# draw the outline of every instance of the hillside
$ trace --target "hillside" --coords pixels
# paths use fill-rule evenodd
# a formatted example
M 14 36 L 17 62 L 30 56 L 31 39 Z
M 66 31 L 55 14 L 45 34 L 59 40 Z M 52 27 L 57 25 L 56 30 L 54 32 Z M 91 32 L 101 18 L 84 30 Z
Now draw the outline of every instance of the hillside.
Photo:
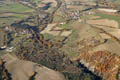
M 119 80 L 120 78 L 120 48 L 120 21 L 119 0 L 0 0 L 0 80 Z

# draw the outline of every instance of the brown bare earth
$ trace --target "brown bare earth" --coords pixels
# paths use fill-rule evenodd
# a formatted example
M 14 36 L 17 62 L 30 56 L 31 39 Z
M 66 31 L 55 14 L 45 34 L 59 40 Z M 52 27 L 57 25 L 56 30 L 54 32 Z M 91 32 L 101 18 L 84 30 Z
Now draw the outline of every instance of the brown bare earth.
M 6 54 L 6 55 L 2 57 L 4 61 L 6 61 L 5 65 L 8 70 L 11 75 L 12 73 L 12 80 L 28 80 L 30 76 L 31 76 L 33 72 L 37 72 L 37 74 L 35 76 L 36 79 L 34 80 L 65 80 L 63 75 L 58 72 L 55 71 L 47 68 L 47 67 L 42 66 L 32 62 L 28 61 L 21 60 L 17 59 L 14 55 L 14 57 L 9 54 Z
M 104 26 L 97 26 L 96 24 L 96 27 L 104 29 L 105 31 L 113 35 L 118 38 L 120 38 L 120 35 L 119 37 L 120 33 L 120 29 L 116 28 L 112 28 Z M 99 33 L 102 34 L 102 36 L 105 38 L 103 35 L 104 35 L 106 34 L 104 33 Z M 109 37 L 106 36 L 107 39 Z
M 65 36 L 65 37 L 69 36 L 72 32 L 72 30 L 70 31 L 63 31 L 61 34 L 61 36 Z
M 50 34 L 54 36 L 60 36 L 58 35 L 62 36 L 66 36 L 65 37 L 69 36 L 72 32 L 72 30 L 70 31 L 62 31 L 62 28 L 58 27 L 56 27 L 56 24 L 50 24 L 40 33 L 42 34 L 46 34 L 44 33 Z
M 68 7 L 67 5 L 67 8 L 76 9 L 83 10 L 85 8 L 82 6 L 73 6 L 69 5 Z
M 98 20 L 88 20 L 87 22 L 88 24 L 97 25 L 110 26 L 108 27 L 118 28 L 119 26 L 118 22 L 117 22 L 114 20 L 102 19 Z
M 4 36 L 3 38 L 3 32 L 0 32 L 0 47 L 4 46 L 3 45 L 3 40 Z
M 99 16 L 94 16 L 89 19 L 94 19 L 92 20 L 96 19 L 99 19 L 101 17 Z

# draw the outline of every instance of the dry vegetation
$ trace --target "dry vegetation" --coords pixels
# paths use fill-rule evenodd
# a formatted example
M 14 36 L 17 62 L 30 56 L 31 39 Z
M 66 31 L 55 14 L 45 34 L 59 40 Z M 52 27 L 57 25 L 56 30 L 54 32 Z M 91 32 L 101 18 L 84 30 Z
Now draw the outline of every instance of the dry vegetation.
M 119 26 L 118 22 L 117 22 L 114 20 L 102 19 L 98 19 L 100 20 L 88 20 L 87 23 L 89 24 L 96 25 L 109 26 L 115 28 L 119 28 Z
M 119 80 L 120 79 L 119 72 L 120 63 L 119 60 L 120 62 L 120 57 L 116 55 L 111 55 L 111 53 L 107 51 L 100 51 L 91 53 L 89 52 L 82 53 L 76 58 L 72 60 L 74 61 L 81 60 L 79 61 L 91 70 L 96 73 L 100 75 L 105 79 L 110 80 Z

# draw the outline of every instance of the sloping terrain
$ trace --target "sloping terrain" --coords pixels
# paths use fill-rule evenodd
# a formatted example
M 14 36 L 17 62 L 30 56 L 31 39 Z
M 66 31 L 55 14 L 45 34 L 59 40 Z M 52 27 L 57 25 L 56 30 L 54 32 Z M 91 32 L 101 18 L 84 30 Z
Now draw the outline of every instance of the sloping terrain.
M 5 64 L 6 68 L 9 72 L 11 75 L 12 80 L 28 80 L 30 76 L 31 76 L 33 72 L 36 72 L 35 79 L 36 80 L 57 80 L 55 79 L 60 80 L 65 80 L 63 75 L 56 71 L 54 71 L 43 66 L 29 61 L 25 61 L 17 59 L 17 58 L 12 56 L 9 54 L 6 55 L 2 57 L 3 59 L 6 63 Z
M 119 80 L 120 78 L 119 69 L 120 65 L 119 60 L 120 62 L 120 58 L 116 55 L 111 55 L 111 53 L 107 51 L 99 51 L 97 52 L 91 53 L 87 52 L 83 53 L 80 54 L 79 57 L 78 56 L 75 60 L 74 58 L 73 61 L 80 60 L 81 63 L 83 64 L 92 71 L 100 75 L 106 80 Z
M 116 4 L 117 0 L 77 0 L 8 0 L 6 1 L 0 1 L 0 29 L 8 35 L 4 36 L 2 34 L 4 33 L 0 32 L 0 47 L 3 43 L 5 44 L 4 49 L 0 49 L 0 58 L 2 59 L 0 65 L 0 78 L 4 80 L 62 80 L 120 80 L 120 70 L 119 72 L 120 64 L 120 35 L 120 23 L 119 4 Z M 3 40 L 3 37 L 7 39 Z

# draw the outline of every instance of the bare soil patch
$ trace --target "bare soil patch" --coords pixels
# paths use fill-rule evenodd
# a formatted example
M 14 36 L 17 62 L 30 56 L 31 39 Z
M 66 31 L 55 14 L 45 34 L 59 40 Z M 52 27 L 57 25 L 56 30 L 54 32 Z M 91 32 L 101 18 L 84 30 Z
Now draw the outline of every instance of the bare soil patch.
M 103 26 L 96 26 L 96 27 L 104 29 L 105 31 L 109 33 L 118 38 L 120 38 L 120 29 L 115 28 L 111 28 Z M 111 38 L 109 36 L 104 33 L 100 33 L 101 37 L 105 38 L 106 39 Z
M 41 34 L 48 33 L 51 31 L 56 24 L 49 24 L 41 33 Z
M 51 3 L 53 5 L 51 6 L 56 6 L 57 4 L 55 0 L 43 0 L 44 3 Z
M 94 19 L 99 19 L 101 17 L 99 16 L 94 16 L 89 19 L 91 19 L 96 20 Z
M 5 65 L 9 72 L 12 76 L 11 75 L 12 79 L 13 80 L 28 80 L 30 76 L 31 76 L 33 72 L 37 72 L 36 77 L 35 75 L 35 80 L 65 80 L 63 75 L 62 74 L 58 72 L 43 66 L 29 61 L 21 60 L 17 59 L 16 57 L 9 54 L 6 55 L 2 57 L 4 61 L 6 61 Z
M 56 24 L 50 24 L 45 28 L 46 29 L 42 31 L 41 34 L 46 34 L 44 33 L 50 34 L 54 36 L 58 36 L 58 35 L 67 37 L 68 36 L 73 32 L 71 31 L 63 31 L 62 33 L 62 28 L 58 27 L 56 27 Z
M 97 25 L 110 26 L 108 27 L 118 28 L 119 27 L 119 23 L 117 21 L 113 20 L 103 19 L 99 19 L 101 20 L 88 20 L 87 22 L 88 24 Z
M 61 36 L 65 36 L 65 37 L 69 36 L 72 32 L 72 30 L 70 31 L 63 31 L 61 34 Z
M 113 9 L 112 9 L 100 8 L 98 10 L 107 12 L 111 12 L 114 13 L 118 11 Z

